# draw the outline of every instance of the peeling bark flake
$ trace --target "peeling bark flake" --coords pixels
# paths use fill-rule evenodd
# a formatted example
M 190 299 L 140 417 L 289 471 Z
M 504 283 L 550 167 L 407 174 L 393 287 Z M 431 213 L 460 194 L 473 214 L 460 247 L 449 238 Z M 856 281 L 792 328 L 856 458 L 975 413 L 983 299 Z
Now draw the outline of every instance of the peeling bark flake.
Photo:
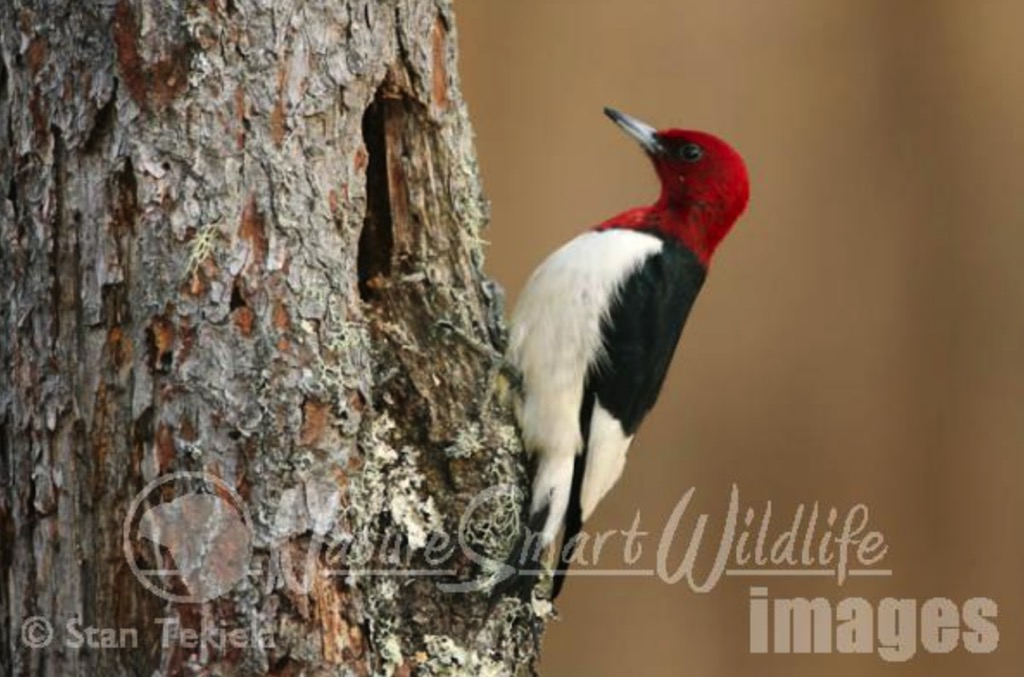
M 447 32 L 442 18 L 439 16 L 435 21 L 431 32 L 432 52 L 432 84 L 433 104 L 442 109 L 448 106 L 448 87 L 446 67 L 446 52 Z
M 30 73 L 33 78 L 39 73 L 48 55 L 48 43 L 45 37 L 37 35 L 30 42 L 26 54 L 26 60 Z
M 188 84 L 187 79 L 189 67 L 190 49 L 186 42 L 170 42 L 170 47 L 162 51 L 160 58 L 148 64 L 142 55 L 140 29 L 138 18 L 130 0 L 118 0 L 114 10 L 112 28 L 120 74 L 132 99 L 141 106 L 162 109 L 184 92 Z
M 141 105 L 146 103 L 147 86 L 145 74 L 145 66 L 139 51 L 137 32 L 138 28 L 135 12 L 129 0 L 118 0 L 114 8 L 113 23 L 113 34 L 121 77 L 132 99 Z
M 268 249 L 268 241 L 266 233 L 266 226 L 264 216 L 259 210 L 255 195 L 250 195 L 242 212 L 238 234 L 242 238 L 248 242 L 250 246 L 251 255 L 250 259 L 254 265 L 262 266 L 266 258 Z
M 155 316 L 148 327 L 147 337 L 149 342 L 149 367 L 156 372 L 168 372 L 173 362 L 173 350 L 176 332 L 173 323 L 161 316 Z

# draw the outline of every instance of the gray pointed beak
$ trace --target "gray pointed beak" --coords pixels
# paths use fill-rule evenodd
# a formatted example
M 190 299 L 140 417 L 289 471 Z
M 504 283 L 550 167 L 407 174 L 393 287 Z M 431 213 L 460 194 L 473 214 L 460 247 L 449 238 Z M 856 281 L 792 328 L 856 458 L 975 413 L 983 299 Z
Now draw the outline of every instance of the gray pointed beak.
M 649 154 L 659 154 L 663 152 L 663 148 L 657 136 L 657 130 L 645 123 L 610 107 L 606 107 L 603 112 L 622 129 L 637 141 Z

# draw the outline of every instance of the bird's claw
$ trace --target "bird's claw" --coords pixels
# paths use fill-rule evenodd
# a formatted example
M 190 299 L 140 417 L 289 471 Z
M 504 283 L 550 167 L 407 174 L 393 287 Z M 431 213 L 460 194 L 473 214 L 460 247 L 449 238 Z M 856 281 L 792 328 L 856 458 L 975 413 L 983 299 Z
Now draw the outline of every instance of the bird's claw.
M 489 375 L 492 382 L 498 374 L 503 375 L 509 382 L 513 390 L 517 393 L 521 393 L 523 385 L 523 375 L 517 366 L 511 362 L 502 354 L 490 346 L 471 336 L 448 319 L 443 318 L 436 321 L 436 325 L 450 334 L 459 338 L 465 345 L 485 359 L 490 363 Z

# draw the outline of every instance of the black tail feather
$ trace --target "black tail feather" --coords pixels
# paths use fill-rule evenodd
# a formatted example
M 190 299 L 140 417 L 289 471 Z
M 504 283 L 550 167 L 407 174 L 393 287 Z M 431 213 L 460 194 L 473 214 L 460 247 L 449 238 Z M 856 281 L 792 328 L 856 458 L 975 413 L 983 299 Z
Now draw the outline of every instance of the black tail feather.
M 575 457 L 569 501 L 566 513 L 561 547 L 558 552 L 551 599 L 555 600 L 562 590 L 575 552 L 579 542 L 577 538 L 581 531 L 583 523 L 581 496 L 589 449 L 589 429 L 596 398 L 592 390 L 586 389 L 580 411 L 580 426 L 582 438 L 582 452 Z
M 566 515 L 561 546 L 557 554 L 556 567 L 553 577 L 552 602 L 558 597 L 564 584 L 573 556 L 578 545 L 577 535 L 581 532 L 583 522 L 581 505 L 580 501 L 583 477 L 585 471 L 586 453 L 575 456 L 574 467 L 570 497 Z
M 540 534 L 548 517 L 550 506 L 546 506 L 536 514 L 530 516 L 512 549 L 506 565 L 513 573 L 496 583 L 491 592 L 491 609 L 502 597 L 516 597 L 525 602 L 530 600 L 534 588 L 542 570 L 543 549 L 540 543 Z M 570 495 L 565 517 L 562 542 L 556 558 L 551 600 L 555 600 L 561 592 L 576 549 L 583 522 L 581 496 L 588 454 L 590 424 L 596 397 L 593 390 L 586 389 L 580 411 L 580 425 L 583 441 L 582 452 L 575 457 Z

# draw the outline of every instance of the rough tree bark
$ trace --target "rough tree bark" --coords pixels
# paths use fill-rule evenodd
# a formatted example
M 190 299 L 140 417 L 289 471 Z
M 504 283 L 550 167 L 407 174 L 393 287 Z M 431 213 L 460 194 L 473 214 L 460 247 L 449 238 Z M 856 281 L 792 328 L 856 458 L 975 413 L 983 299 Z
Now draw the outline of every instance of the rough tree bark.
M 501 345 L 500 298 L 483 274 L 480 232 L 487 220 L 465 107 L 458 86 L 453 12 L 447 0 L 101 0 L 1 0 L 0 5 L 0 553 L 0 666 L 17 674 L 511 674 L 531 671 L 539 622 L 532 609 L 508 605 L 481 631 L 484 595 L 442 593 L 435 578 L 367 575 L 361 570 L 380 566 L 425 567 L 432 536 L 457 533 L 463 508 L 488 484 L 522 481 L 517 436 L 506 404 L 491 395 L 492 363 L 449 326 L 485 345 Z M 172 480 L 141 500 L 144 509 L 183 495 L 218 499 L 208 530 L 184 513 L 192 550 L 175 554 L 122 531 L 136 494 L 163 478 Z M 463 529 L 482 552 L 498 553 L 513 534 L 514 502 L 506 500 L 472 516 Z M 173 565 L 182 573 L 171 592 L 186 593 L 234 583 L 202 603 L 170 601 L 146 588 L 131 569 Z M 229 493 L 250 511 L 241 553 L 225 552 L 216 541 Z M 71 647 L 68 619 L 82 627 L 135 629 L 114 648 Z M 167 619 L 193 630 L 258 628 L 246 641 L 167 641 Z M 448 582 L 473 579 L 479 566 L 456 548 L 443 560 Z M 37 615 L 56 628 L 49 646 L 32 648 L 22 630 Z M 240 556 L 249 567 L 236 583 L 223 569 Z M 399 542 L 386 556 L 387 537 Z

